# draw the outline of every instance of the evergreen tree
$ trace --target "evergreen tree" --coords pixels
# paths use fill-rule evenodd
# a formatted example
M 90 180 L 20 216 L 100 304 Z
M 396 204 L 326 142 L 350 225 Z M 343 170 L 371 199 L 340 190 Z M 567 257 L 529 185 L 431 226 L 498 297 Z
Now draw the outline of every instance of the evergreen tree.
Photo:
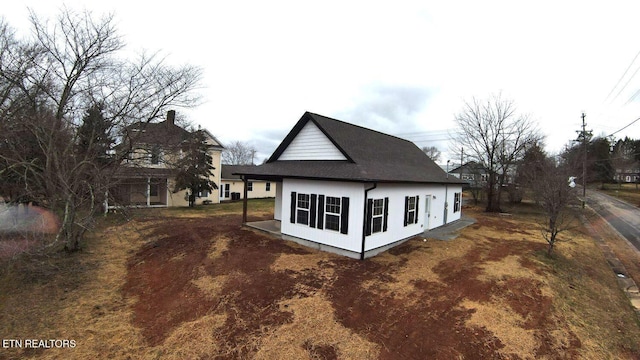
M 217 184 L 212 180 L 214 168 L 212 164 L 212 158 L 208 151 L 209 146 L 206 142 L 205 133 L 199 130 L 192 133 L 192 136 L 183 142 L 182 147 L 182 156 L 177 162 L 175 167 L 178 171 L 176 177 L 176 181 L 173 192 L 176 192 L 187 189 L 189 192 L 188 196 L 189 206 L 192 207 L 195 205 L 195 200 L 198 195 L 203 192 L 211 192 L 219 188 Z
M 591 181 L 605 183 L 613 180 L 615 172 L 612 164 L 611 145 L 608 139 L 603 137 L 596 137 L 589 143 L 587 152 L 588 156 L 588 171 L 591 176 Z
M 93 104 L 87 111 L 78 130 L 78 140 L 77 149 L 78 155 L 86 157 L 100 163 L 99 165 L 105 165 L 109 160 L 109 152 L 114 141 L 110 134 L 110 122 L 105 119 L 103 113 L 103 106 L 100 104 Z

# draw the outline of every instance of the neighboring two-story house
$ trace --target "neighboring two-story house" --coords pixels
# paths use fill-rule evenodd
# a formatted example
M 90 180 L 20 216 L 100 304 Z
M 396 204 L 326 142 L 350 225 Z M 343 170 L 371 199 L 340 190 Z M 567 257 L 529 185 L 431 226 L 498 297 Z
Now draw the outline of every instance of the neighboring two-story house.
M 129 139 L 120 146 L 126 147 L 130 155 L 120 167 L 116 175 L 118 179 L 116 186 L 110 190 L 108 207 L 120 206 L 158 207 L 188 206 L 188 190 L 184 190 L 174 193 L 176 171 L 172 166 L 181 155 L 183 142 L 191 137 L 192 133 L 175 124 L 175 110 L 169 110 L 165 121 L 158 123 L 135 123 L 126 129 L 125 139 Z M 223 147 L 219 141 L 207 130 L 201 130 L 205 135 L 214 168 L 212 180 L 220 186 L 221 172 L 221 154 Z M 218 191 L 210 193 L 197 194 L 196 203 L 219 203 Z

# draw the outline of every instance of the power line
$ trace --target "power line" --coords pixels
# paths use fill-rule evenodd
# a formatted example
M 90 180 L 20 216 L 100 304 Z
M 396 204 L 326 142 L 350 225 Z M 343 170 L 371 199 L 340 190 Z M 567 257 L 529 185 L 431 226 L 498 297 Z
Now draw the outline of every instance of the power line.
M 640 94 L 640 89 L 636 91 L 627 101 L 624 105 L 630 104 L 629 103 L 633 100 L 634 100 L 637 95 Z
M 632 121 L 632 122 L 618 130 L 608 135 L 609 136 L 611 136 L 627 128 L 632 125 L 638 121 L 640 121 L 640 117 L 636 119 Z
M 640 54 L 640 51 L 638 51 L 638 52 L 633 59 L 623 74 L 611 90 L 609 94 L 607 96 L 604 101 L 606 102 L 606 101 L 611 95 L 615 89 L 620 83 L 631 67 Z
M 640 70 L 640 67 L 638 67 L 625 84 L 619 91 L 616 95 L 610 102 L 611 103 L 615 100 L 626 87 L 629 83 L 635 76 Z

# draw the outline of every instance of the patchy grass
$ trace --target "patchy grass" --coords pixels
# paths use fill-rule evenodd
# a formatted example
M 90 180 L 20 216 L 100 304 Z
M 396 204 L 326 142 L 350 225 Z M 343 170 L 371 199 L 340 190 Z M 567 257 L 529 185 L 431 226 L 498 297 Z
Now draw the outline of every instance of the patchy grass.
M 640 206 L 640 185 L 634 184 L 623 184 L 605 184 L 597 190 L 612 196 L 616 197 L 631 204 L 635 206 Z
M 580 227 L 568 233 L 552 258 L 546 257 L 546 242 L 540 237 L 534 208 L 526 204 L 510 207 L 511 216 L 492 215 L 468 208 L 463 211 L 479 220 L 451 241 L 417 238 L 366 261 L 353 260 L 278 240 L 240 227 L 241 202 L 190 209 L 138 210 L 131 221 L 117 221 L 112 218 L 89 238 L 84 252 L 70 256 L 28 257 L 3 266 L 0 281 L 0 336 L 4 339 L 73 339 L 78 343 L 75 349 L 0 349 L 0 359 L 23 358 L 137 358 L 146 359 L 227 358 L 391 359 L 404 358 L 494 358 L 527 359 L 543 358 L 640 359 L 640 325 L 595 242 Z M 251 218 L 268 218 L 269 201 L 249 204 Z

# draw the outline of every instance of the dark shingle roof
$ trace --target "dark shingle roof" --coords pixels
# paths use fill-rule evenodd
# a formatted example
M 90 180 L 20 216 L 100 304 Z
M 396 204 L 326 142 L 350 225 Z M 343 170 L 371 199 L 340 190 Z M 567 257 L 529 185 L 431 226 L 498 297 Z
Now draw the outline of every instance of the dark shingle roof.
M 141 143 L 174 146 L 178 145 L 182 142 L 190 137 L 191 133 L 179 126 L 167 121 L 165 121 L 158 123 L 148 123 L 140 122 L 132 125 L 127 129 L 136 143 Z
M 252 165 L 231 165 L 221 164 L 221 179 L 234 180 L 241 180 L 240 175 L 236 175 L 237 172 L 247 171 L 250 172 L 256 166 Z
M 413 143 L 409 141 L 373 130 L 313 113 L 306 112 L 290 132 L 265 164 L 235 172 L 239 174 L 260 177 L 283 177 L 324 179 L 331 180 L 427 183 L 460 183 L 458 179 L 447 178 L 447 174 Z M 333 160 L 291 160 L 283 161 L 278 158 L 300 131 L 309 121 L 313 122 L 334 144 L 345 156 L 348 160 L 337 161 Z

